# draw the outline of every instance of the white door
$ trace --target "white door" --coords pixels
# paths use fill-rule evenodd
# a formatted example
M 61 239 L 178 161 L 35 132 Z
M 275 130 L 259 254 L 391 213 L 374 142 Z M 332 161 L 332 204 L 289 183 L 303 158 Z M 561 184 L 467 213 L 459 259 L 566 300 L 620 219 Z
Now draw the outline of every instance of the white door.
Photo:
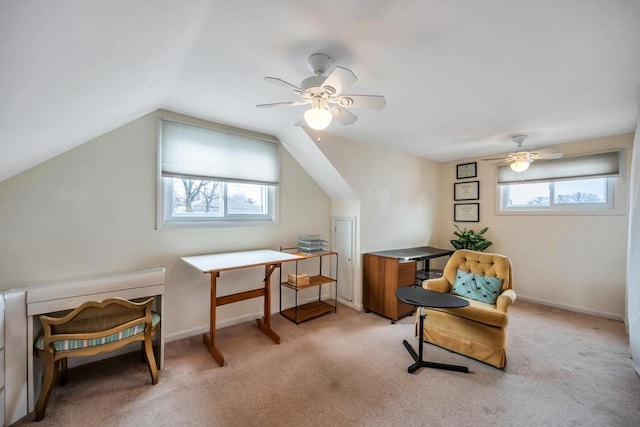
M 354 218 L 336 218 L 334 221 L 335 244 L 334 251 L 338 253 L 338 274 L 337 293 L 340 298 L 349 301 L 353 301 L 353 263 L 354 241 L 353 233 L 354 229 Z

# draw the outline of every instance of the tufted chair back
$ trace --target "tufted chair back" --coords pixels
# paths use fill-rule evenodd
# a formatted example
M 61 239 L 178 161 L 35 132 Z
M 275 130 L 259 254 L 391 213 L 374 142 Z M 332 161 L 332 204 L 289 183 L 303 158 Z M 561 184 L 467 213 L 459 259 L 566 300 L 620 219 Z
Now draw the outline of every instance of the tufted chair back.
M 486 253 L 462 249 L 454 252 L 444 268 L 443 275 L 450 284 L 452 286 L 455 281 L 457 269 L 485 276 L 503 278 L 501 292 L 507 289 L 513 289 L 513 284 L 511 262 L 506 256 L 493 253 Z

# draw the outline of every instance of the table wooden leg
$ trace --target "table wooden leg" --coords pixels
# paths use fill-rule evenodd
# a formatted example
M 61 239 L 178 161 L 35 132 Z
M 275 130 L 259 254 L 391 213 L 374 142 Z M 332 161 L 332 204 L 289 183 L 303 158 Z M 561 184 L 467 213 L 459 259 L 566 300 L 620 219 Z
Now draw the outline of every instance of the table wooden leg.
M 224 357 L 220 351 L 216 348 L 216 309 L 217 305 L 216 286 L 216 281 L 219 274 L 218 272 L 210 272 L 211 279 L 210 292 L 210 330 L 208 334 L 207 333 L 203 334 L 203 342 L 220 367 L 224 365 Z
M 263 319 L 256 319 L 257 326 L 262 332 L 273 340 L 276 344 L 280 344 L 280 337 L 271 327 L 271 314 L 270 278 L 275 268 L 280 267 L 280 264 L 265 265 L 265 277 L 264 282 L 265 286 L 264 303 L 264 314 Z

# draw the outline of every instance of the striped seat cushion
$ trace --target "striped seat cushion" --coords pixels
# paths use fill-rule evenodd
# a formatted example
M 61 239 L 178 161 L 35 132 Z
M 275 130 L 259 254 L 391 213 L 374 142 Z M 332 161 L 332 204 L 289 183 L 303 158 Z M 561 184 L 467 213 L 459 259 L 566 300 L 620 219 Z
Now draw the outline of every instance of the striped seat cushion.
M 145 324 L 136 325 L 117 333 L 107 336 L 90 340 L 64 340 L 53 342 L 56 351 L 60 351 L 73 350 L 97 346 L 117 341 L 140 334 L 144 332 Z M 44 335 L 41 333 L 35 341 L 35 349 L 42 351 L 44 348 Z M 160 321 L 160 315 L 152 311 L 152 326 L 155 327 Z

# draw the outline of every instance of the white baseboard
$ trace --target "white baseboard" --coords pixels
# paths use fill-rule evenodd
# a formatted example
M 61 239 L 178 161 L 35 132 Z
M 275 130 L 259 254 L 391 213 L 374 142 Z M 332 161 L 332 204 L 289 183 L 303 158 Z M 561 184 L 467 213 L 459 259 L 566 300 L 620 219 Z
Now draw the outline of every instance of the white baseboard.
M 363 311 L 364 307 L 360 304 L 360 305 L 355 304 L 353 301 L 349 301 L 340 297 L 338 297 L 337 302 L 341 304 L 349 307 L 355 310 L 359 311 Z
M 525 296 L 518 294 L 517 296 L 517 300 L 521 300 L 551 307 L 563 309 L 569 311 L 592 315 L 604 318 L 620 321 L 624 321 L 623 316 L 616 314 L 593 310 L 569 305 L 562 304 L 542 299 Z
M 207 324 L 169 334 L 165 334 L 165 343 L 187 338 L 190 337 L 203 334 L 209 332 L 209 324 Z M 251 321 L 254 321 L 262 316 L 262 313 L 255 313 L 249 314 L 229 319 L 222 320 L 216 323 L 217 329 L 220 329 L 239 324 Z
M 207 324 L 169 334 L 165 333 L 165 343 L 174 341 L 209 332 L 209 325 Z M 254 313 L 246 314 L 238 317 L 225 319 L 217 322 L 217 329 L 222 329 L 231 326 L 247 322 L 253 322 L 257 319 L 262 317 L 262 312 L 256 312 Z M 303 301 L 299 301 L 299 305 L 301 305 L 318 300 L 314 297 Z M 274 311 L 271 315 L 279 314 L 279 311 Z M 339 297 L 338 299 L 338 303 L 343 303 Z

